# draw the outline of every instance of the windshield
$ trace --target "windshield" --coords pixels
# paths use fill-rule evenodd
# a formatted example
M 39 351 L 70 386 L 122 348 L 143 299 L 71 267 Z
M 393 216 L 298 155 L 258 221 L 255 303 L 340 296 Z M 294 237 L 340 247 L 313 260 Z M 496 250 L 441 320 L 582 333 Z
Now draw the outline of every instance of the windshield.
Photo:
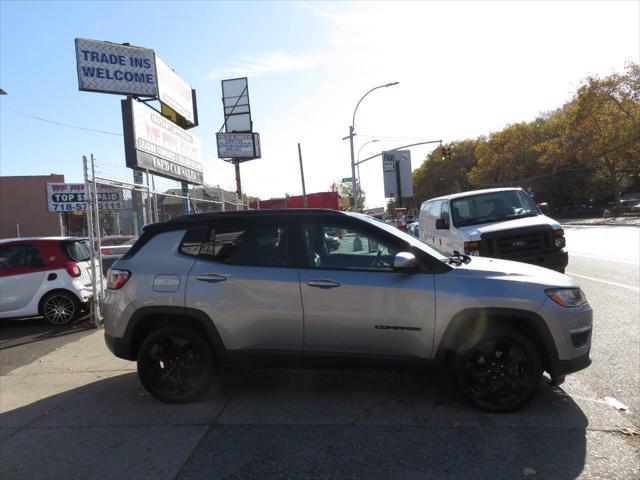
M 367 215 L 350 212 L 344 212 L 350 215 L 366 221 L 394 235 L 395 236 L 400 238 L 411 245 L 440 260 L 445 260 L 449 257 L 442 252 L 426 244 L 417 238 L 409 234 L 402 231 L 396 227 L 388 224 L 373 217 Z
M 494 222 L 532 216 L 536 216 L 542 213 L 526 193 L 520 190 L 506 190 L 462 197 L 451 201 L 451 214 L 454 225 L 458 227 L 463 226 Z

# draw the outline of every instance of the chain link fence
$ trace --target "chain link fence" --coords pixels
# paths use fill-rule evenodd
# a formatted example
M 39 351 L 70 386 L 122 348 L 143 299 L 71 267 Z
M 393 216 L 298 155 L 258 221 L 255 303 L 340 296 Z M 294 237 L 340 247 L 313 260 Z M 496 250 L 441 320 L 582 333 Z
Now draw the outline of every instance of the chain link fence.
M 143 226 L 150 223 L 163 222 L 184 214 L 215 212 L 247 209 L 248 206 L 240 202 L 236 193 L 224 190 L 218 186 L 203 185 L 186 187 L 179 182 L 156 176 L 146 172 L 134 171 L 122 165 L 118 165 L 100 160 L 92 156 L 83 158 L 85 185 L 88 201 L 82 220 L 73 217 L 67 227 L 69 235 L 88 236 L 94 247 L 93 251 L 95 271 L 92 275 L 95 295 L 92 304 L 92 314 L 96 326 L 100 324 L 99 302 L 104 296 L 104 276 L 113 263 L 129 250 L 140 234 Z

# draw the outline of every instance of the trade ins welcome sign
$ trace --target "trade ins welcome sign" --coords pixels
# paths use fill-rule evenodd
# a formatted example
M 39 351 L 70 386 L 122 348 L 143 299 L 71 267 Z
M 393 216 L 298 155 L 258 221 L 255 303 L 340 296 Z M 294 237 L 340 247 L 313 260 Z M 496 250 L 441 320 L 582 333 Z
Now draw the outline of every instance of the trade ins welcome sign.
M 77 38 L 75 41 L 79 88 L 79 90 L 120 94 L 130 94 L 155 97 L 158 93 L 156 67 L 154 51 L 150 49 L 124 45 L 108 42 Z

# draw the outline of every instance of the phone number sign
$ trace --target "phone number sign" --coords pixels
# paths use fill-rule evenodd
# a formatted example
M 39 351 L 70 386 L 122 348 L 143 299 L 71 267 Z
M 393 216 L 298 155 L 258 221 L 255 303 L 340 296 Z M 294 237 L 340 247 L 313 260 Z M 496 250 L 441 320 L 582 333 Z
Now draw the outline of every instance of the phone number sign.
M 88 196 L 85 192 L 85 185 L 81 183 L 47 183 L 47 197 L 48 211 L 54 212 L 75 211 L 83 211 L 87 209 L 87 204 Z M 98 207 L 100 210 L 107 209 L 125 209 L 122 190 L 115 187 L 103 186 L 97 186 L 97 192 Z

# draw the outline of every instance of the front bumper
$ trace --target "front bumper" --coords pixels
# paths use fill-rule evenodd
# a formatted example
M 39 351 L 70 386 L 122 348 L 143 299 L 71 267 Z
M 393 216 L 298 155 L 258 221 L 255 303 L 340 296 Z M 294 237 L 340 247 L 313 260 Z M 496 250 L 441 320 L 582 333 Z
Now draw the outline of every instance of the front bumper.
M 562 250 L 549 252 L 533 256 L 506 258 L 505 259 L 527 263 L 551 269 L 563 273 L 568 263 L 568 252 Z

